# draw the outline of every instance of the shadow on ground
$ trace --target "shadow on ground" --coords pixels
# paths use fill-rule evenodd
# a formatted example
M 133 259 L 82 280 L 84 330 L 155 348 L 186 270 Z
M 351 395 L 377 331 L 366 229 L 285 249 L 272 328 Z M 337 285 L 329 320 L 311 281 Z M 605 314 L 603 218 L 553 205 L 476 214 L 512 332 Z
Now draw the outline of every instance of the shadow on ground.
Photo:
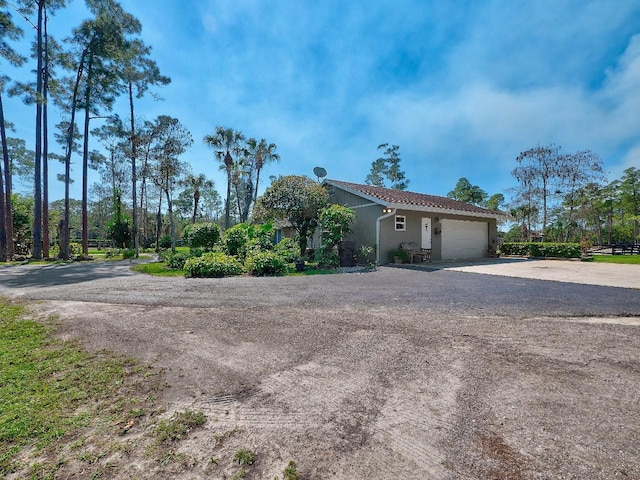
M 130 268 L 133 262 L 128 260 L 123 261 L 103 262 L 90 262 L 42 265 L 26 265 L 8 266 L 0 269 L 0 282 L 5 286 L 14 288 L 27 287 L 44 287 L 70 285 L 89 282 L 99 279 L 115 278 L 134 275 Z

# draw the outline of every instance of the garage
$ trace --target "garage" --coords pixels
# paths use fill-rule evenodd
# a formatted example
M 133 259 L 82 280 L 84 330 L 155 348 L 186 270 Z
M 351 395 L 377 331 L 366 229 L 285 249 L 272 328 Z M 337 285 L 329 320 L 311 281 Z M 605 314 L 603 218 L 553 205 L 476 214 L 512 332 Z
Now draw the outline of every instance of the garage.
M 488 248 L 488 222 L 443 219 L 441 236 L 442 246 L 442 259 L 485 258 Z

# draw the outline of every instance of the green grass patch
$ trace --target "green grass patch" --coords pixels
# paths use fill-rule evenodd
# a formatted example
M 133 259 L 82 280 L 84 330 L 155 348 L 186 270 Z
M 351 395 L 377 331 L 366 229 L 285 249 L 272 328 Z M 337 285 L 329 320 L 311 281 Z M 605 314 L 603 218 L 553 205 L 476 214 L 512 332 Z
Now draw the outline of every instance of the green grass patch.
M 132 409 L 139 408 L 138 399 L 130 395 L 128 377 L 138 373 L 139 367 L 132 361 L 103 353 L 91 355 L 75 343 L 58 340 L 51 336 L 51 326 L 26 318 L 26 309 L 0 297 L 0 478 L 25 467 L 15 459 L 21 450 L 34 448 L 39 451 L 57 442 L 70 440 L 79 431 L 93 425 L 97 417 L 109 423 L 116 418 L 130 415 Z
M 290 270 L 290 273 L 288 273 L 288 276 L 299 276 L 318 275 L 322 275 L 335 274 L 339 272 L 335 269 L 322 269 L 315 267 L 311 267 L 307 266 L 304 271 L 300 272 L 295 271 L 295 269 Z
M 306 262 L 305 269 L 301 272 L 296 271 L 295 266 L 293 263 L 289 265 L 289 271 L 288 276 L 299 276 L 318 275 L 322 275 L 335 274 L 339 271 L 335 269 L 327 269 L 319 268 L 317 262 Z
M 626 264 L 631 264 L 640 265 L 640 255 L 593 255 L 593 261 L 596 262 L 603 263 Z
M 159 422 L 155 430 L 155 435 L 160 443 L 165 443 L 178 441 L 190 431 L 195 428 L 202 425 L 206 422 L 206 418 L 203 413 L 190 410 L 182 412 L 176 412 L 170 419 Z
M 186 271 L 182 269 L 173 269 L 169 268 L 162 262 L 154 262 L 150 263 L 147 263 L 135 265 L 131 267 L 134 272 L 143 273 L 156 276 L 172 277 L 179 276 L 185 276 Z

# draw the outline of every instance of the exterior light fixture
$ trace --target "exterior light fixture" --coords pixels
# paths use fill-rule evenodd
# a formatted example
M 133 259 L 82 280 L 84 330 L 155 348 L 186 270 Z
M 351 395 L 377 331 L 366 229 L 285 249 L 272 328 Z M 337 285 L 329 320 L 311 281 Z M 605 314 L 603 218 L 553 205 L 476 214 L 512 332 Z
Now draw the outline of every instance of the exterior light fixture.
M 393 210 L 391 208 L 383 207 L 382 209 L 382 213 L 386 214 L 387 213 L 391 213 Z

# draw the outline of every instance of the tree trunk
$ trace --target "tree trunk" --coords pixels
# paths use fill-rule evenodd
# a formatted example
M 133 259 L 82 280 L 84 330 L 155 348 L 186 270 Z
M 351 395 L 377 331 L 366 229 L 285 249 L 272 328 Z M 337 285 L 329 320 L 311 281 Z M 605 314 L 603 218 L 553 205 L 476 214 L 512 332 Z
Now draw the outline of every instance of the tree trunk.
M 194 209 L 192 217 L 192 224 L 195 224 L 196 222 L 198 205 L 200 197 L 200 192 L 196 189 L 194 192 Z
M 43 257 L 48 258 L 49 256 L 50 239 L 49 230 L 49 202 L 48 179 L 48 94 L 49 72 L 48 38 L 47 29 L 47 17 L 45 8 L 44 23 L 44 61 L 43 84 L 43 104 L 42 133 L 43 148 L 42 155 L 42 183 L 43 187 L 42 196 L 42 205 Z
M 42 259 L 42 194 L 41 185 L 42 181 L 41 172 L 42 166 L 41 162 L 42 150 L 42 112 L 43 64 L 42 60 L 43 48 L 42 42 L 43 32 L 42 28 L 43 24 L 43 12 L 45 4 L 45 0 L 39 0 L 37 3 L 38 7 L 37 22 L 37 41 L 36 52 L 37 56 L 36 79 L 36 115 L 34 177 L 34 214 L 32 228 L 32 258 L 37 259 Z
M 83 256 L 88 256 L 88 169 L 89 141 L 90 103 L 92 83 L 92 73 L 93 53 L 90 53 L 87 64 L 87 77 L 85 90 L 84 103 L 85 116 L 84 121 L 83 155 L 82 168 L 82 252 Z
M 63 232 L 60 236 L 60 251 L 59 255 L 63 260 L 68 260 L 70 255 L 69 248 L 69 239 L 70 191 L 70 171 L 71 157 L 73 149 L 74 134 L 75 116 L 77 101 L 78 90 L 83 73 L 84 61 L 87 51 L 85 50 L 82 54 L 79 65 L 73 91 L 70 116 L 70 121 L 67 134 L 67 141 L 65 163 L 65 200 Z
M 139 258 L 138 220 L 137 217 L 137 187 L 136 164 L 136 159 L 137 153 L 136 149 L 135 126 L 134 114 L 133 91 L 133 86 L 130 81 L 128 84 L 130 111 L 131 139 L 131 149 L 132 179 L 132 203 L 133 207 L 132 216 L 135 258 Z
M 229 169 L 227 172 L 227 194 L 225 210 L 225 229 L 229 228 L 230 224 L 230 209 L 231 181 L 231 173 Z
M 2 175 L 2 168 L 0 163 L 0 262 L 7 262 L 7 246 L 6 223 L 5 201 L 4 188 L 4 181 Z
M 161 235 L 162 222 L 161 209 L 162 197 L 162 193 L 161 191 L 158 205 L 158 209 L 156 219 L 156 252 L 159 252 L 160 249 L 159 242 Z
M 260 174 L 261 169 L 260 168 L 256 168 L 256 178 L 255 189 L 253 199 L 254 205 L 257 200 L 259 184 Z
M 12 258 L 14 253 L 13 242 L 13 221 L 11 199 L 11 182 L 10 161 L 9 161 L 2 99 L 2 93 L 0 90 L 0 135 L 2 147 L 4 172 L 4 189 L 3 186 L 3 179 L 0 177 L 0 216 L 0 261 L 5 261 Z
M 175 252 L 176 244 L 176 236 L 175 227 L 172 209 L 172 204 L 170 196 L 168 191 L 165 191 L 166 195 L 168 207 L 168 211 L 170 227 L 171 244 L 171 248 L 172 252 Z

